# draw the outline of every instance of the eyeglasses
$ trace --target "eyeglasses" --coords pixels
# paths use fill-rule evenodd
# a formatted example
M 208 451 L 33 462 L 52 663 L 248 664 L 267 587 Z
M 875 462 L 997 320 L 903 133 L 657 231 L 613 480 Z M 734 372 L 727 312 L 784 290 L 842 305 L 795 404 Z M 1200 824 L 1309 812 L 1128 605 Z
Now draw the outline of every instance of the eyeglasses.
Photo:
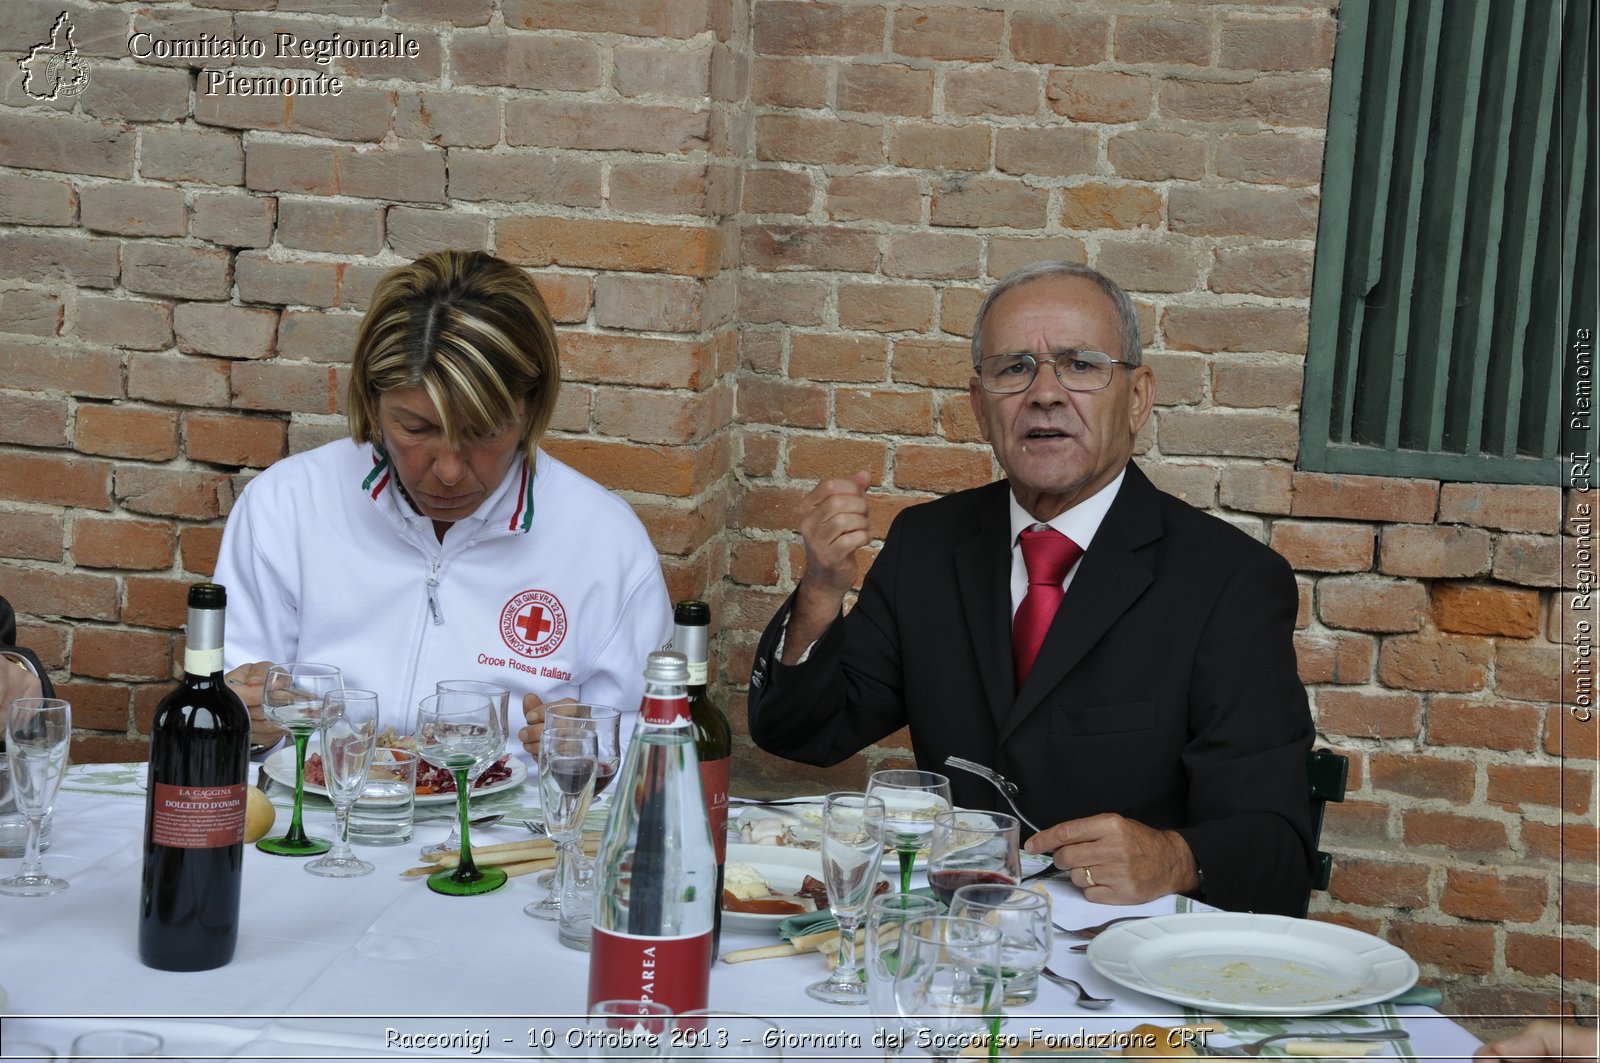
M 1102 390 L 1111 383 L 1114 366 L 1131 364 L 1098 351 L 1070 349 L 1055 352 L 1054 358 L 1041 358 L 1030 353 L 1001 354 L 982 358 L 976 368 L 981 387 L 988 392 L 998 394 L 1012 394 L 1026 391 L 1033 383 L 1041 364 L 1050 364 L 1059 383 L 1068 391 L 1089 392 Z

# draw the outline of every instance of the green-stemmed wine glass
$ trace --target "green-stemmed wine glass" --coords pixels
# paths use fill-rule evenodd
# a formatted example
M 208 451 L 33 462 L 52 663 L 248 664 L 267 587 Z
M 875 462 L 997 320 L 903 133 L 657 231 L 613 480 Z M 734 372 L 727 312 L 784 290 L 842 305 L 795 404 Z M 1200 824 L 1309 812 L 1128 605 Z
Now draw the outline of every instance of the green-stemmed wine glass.
M 262 839 L 256 843 L 257 849 L 268 854 L 300 857 L 324 854 L 331 848 L 330 840 L 306 835 L 302 821 L 305 758 L 310 735 L 321 727 L 326 696 L 344 685 L 339 667 L 324 664 L 300 662 L 273 666 L 267 672 L 261 706 L 268 717 L 292 736 L 296 754 L 295 794 L 290 825 L 284 837 Z
M 866 790 L 885 801 L 885 847 L 892 845 L 898 854 L 901 893 L 909 893 L 913 867 L 919 851 L 927 847 L 932 838 L 935 816 L 952 808 L 950 781 L 944 774 L 914 769 L 888 769 L 872 773 Z
M 504 738 L 501 722 L 493 699 L 486 694 L 464 691 L 450 691 L 424 697 L 419 705 L 416 732 L 418 752 L 425 761 L 453 773 L 456 783 L 461 850 L 455 867 L 434 872 L 427 880 L 430 889 L 441 894 L 460 896 L 488 893 L 505 886 L 508 876 L 501 867 L 478 868 L 472 860 L 468 820 L 469 806 L 469 773 L 499 757 Z

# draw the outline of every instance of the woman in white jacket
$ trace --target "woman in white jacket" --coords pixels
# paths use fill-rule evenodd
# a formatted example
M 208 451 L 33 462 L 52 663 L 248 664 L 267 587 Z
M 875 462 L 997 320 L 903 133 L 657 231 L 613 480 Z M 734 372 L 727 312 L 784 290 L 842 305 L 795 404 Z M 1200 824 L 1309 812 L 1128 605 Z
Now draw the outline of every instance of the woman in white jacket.
M 246 486 L 229 516 L 215 575 L 230 592 L 225 653 L 229 680 L 254 709 L 269 662 L 316 661 L 340 665 L 347 685 L 376 690 L 388 719 L 404 719 L 440 679 L 480 679 L 510 687 L 527 723 L 517 737 L 534 760 L 544 703 L 565 697 L 637 710 L 646 656 L 671 636 L 671 610 L 658 558 L 643 526 L 625 502 L 538 448 L 555 407 L 560 379 L 555 330 L 544 301 L 526 273 L 486 253 L 451 251 L 428 254 L 382 278 L 359 332 L 346 399 L 351 437 L 281 460 Z

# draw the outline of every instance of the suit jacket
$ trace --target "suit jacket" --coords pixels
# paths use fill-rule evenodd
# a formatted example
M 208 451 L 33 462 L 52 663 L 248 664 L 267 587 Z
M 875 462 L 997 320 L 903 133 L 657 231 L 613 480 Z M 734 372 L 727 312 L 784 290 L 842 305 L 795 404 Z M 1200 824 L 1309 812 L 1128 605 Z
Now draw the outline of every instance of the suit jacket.
M 1298 596 L 1291 569 L 1281 557 L 1239 530 L 1156 489 L 1133 463 L 1082 561 L 1021 690 L 1012 673 L 1008 483 L 1000 482 L 909 508 L 897 517 L 849 615 L 833 624 L 801 665 L 782 666 L 775 652 L 791 606 L 780 609 L 758 644 L 748 700 L 750 733 L 759 747 L 778 755 L 817 765 L 836 764 L 908 724 L 918 765 L 948 774 L 958 806 L 1005 809 L 985 782 L 943 764 L 954 753 L 991 766 L 1021 786 L 1020 805 L 1041 826 L 1110 811 L 1184 836 L 1203 874 L 1203 899 L 1224 908 L 1300 915 L 1307 895 L 1312 848 L 1306 758 L 1314 733 L 1292 643 Z
M 55 697 L 55 691 L 46 671 L 34 652 L 29 649 L 15 645 L 16 631 L 14 610 L 4 598 L 0 596 L 0 648 L 9 653 L 14 653 L 27 659 L 40 679 L 43 697 Z M 0 746 L 3 746 L 4 734 L 0 728 Z

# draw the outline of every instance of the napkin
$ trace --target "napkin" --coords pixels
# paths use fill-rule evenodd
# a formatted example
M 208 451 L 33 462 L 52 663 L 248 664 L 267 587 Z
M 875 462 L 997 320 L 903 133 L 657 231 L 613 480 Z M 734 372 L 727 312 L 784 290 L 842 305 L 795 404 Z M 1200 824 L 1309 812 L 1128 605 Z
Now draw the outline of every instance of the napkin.
M 788 917 L 778 924 L 780 938 L 785 941 L 826 930 L 837 929 L 837 922 L 830 910 L 821 910 Z M 924 887 L 909 891 L 914 895 L 938 899 L 931 888 Z

